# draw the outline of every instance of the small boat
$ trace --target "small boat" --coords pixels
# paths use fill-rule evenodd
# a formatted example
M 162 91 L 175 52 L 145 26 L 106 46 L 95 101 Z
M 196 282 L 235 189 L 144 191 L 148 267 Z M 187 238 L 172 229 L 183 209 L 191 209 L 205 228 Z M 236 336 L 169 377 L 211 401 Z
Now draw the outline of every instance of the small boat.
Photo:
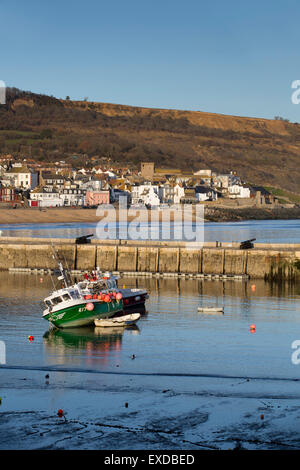
M 198 307 L 198 312 L 205 313 L 209 313 L 213 314 L 220 313 L 224 313 L 224 307 Z
M 140 318 L 141 317 L 140 313 L 132 313 L 134 314 L 125 315 L 117 317 L 108 318 L 96 319 L 94 321 L 95 326 L 100 327 L 114 327 L 127 326 L 135 324 Z

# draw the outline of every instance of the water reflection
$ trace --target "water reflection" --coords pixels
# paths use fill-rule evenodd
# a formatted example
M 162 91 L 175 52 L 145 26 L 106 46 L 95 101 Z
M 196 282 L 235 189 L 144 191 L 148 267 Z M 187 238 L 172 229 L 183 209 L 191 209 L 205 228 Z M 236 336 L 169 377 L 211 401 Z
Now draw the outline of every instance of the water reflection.
M 98 363 L 102 365 L 108 363 L 113 353 L 116 355 L 121 351 L 123 337 L 124 333 L 136 335 L 140 333 L 139 328 L 135 325 L 128 327 L 114 327 L 110 328 L 92 327 L 87 327 L 63 329 L 55 329 L 47 331 L 43 337 L 43 342 L 45 351 L 51 363 L 60 364 L 78 364 L 83 361 L 86 365 Z

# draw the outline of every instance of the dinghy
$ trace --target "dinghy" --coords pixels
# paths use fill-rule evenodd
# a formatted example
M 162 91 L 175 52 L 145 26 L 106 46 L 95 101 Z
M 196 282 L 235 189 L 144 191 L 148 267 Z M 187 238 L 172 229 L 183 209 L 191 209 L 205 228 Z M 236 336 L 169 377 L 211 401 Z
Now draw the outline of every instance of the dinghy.
M 198 312 L 205 313 L 215 314 L 219 313 L 224 313 L 224 307 L 198 307 Z
M 114 327 L 127 326 L 135 324 L 139 319 L 141 315 L 140 313 L 134 313 L 132 314 L 116 317 L 104 319 L 95 319 L 94 322 L 95 326 L 100 327 Z

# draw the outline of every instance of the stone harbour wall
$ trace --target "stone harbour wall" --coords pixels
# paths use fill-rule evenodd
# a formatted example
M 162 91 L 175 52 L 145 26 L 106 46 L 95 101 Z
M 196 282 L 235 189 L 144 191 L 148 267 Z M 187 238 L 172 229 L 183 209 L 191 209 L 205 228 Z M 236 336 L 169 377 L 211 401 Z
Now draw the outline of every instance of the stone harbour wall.
M 14 268 L 47 269 L 54 270 L 57 266 L 57 258 L 67 267 L 71 270 L 90 271 L 98 266 L 103 271 L 142 273 L 170 273 L 216 275 L 246 275 L 252 278 L 272 280 L 295 280 L 300 278 L 300 244 L 290 245 L 255 244 L 251 249 L 239 249 L 239 244 L 229 243 L 205 243 L 203 247 L 199 249 L 193 243 L 175 242 L 94 240 L 90 243 L 81 245 L 75 244 L 75 239 L 40 239 L 1 237 L 0 242 L 0 270 L 8 270 Z

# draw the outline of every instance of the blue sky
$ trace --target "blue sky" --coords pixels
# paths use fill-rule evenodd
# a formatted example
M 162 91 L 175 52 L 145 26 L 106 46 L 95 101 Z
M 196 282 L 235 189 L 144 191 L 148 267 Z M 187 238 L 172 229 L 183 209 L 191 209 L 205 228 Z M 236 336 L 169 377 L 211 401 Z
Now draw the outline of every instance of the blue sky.
M 278 115 L 296 122 L 300 122 L 300 105 L 291 104 L 292 82 L 300 78 L 300 55 L 299 0 L 251 0 L 217 0 L 213 1 L 191 0 L 88 0 L 82 1 L 0 0 L 0 32 L 1 48 L 0 77 L 7 85 L 64 98 L 67 94 L 73 99 L 82 99 L 87 96 L 89 100 L 150 107 L 195 110 L 234 115 L 272 118 Z

